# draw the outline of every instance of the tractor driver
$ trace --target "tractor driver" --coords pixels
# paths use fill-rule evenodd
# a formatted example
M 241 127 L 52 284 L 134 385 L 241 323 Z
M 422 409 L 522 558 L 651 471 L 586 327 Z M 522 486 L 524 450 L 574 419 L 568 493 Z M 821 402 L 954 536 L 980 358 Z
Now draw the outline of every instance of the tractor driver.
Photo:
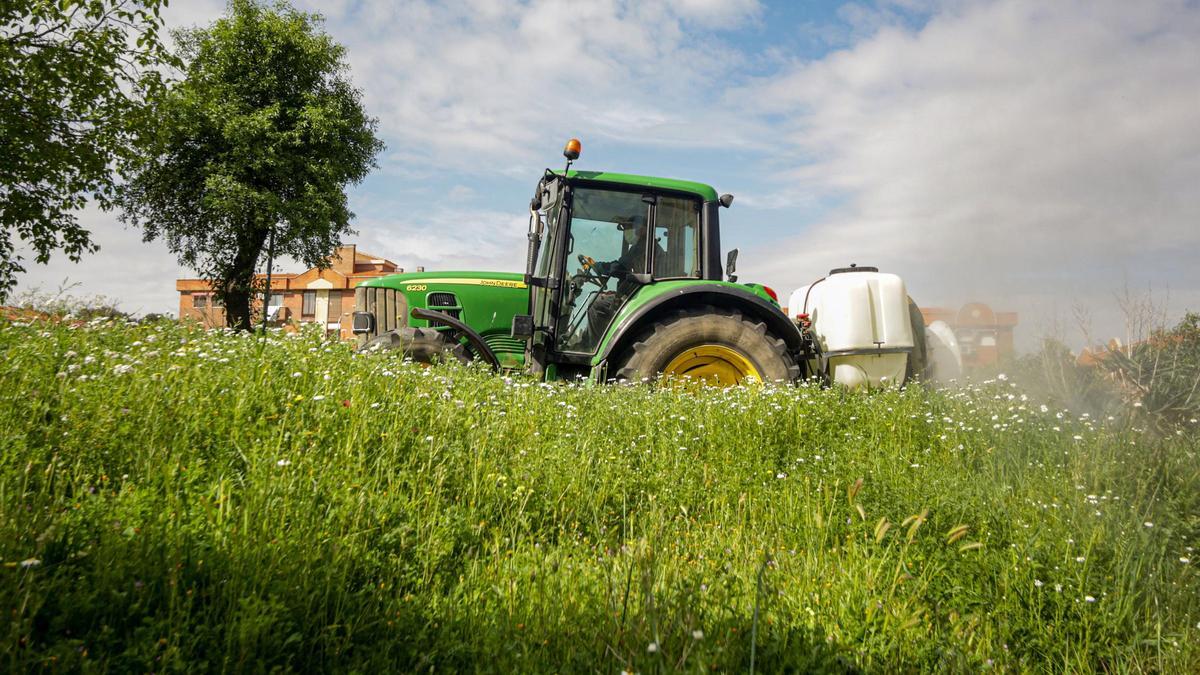
M 645 261 L 647 227 L 630 219 L 620 219 L 616 223 L 624 238 L 624 252 L 615 260 L 607 262 L 597 262 L 594 266 L 595 272 L 602 277 L 616 277 L 618 281 L 617 296 L 624 297 L 631 295 L 638 282 L 633 278 L 634 274 L 646 272 Z M 664 256 L 665 252 L 655 240 L 655 253 L 659 256 Z
M 646 250 L 645 241 L 648 231 L 644 224 L 640 224 L 630 220 L 619 220 L 616 225 L 622 232 L 624 239 L 623 252 L 616 260 L 605 262 L 596 262 L 592 267 L 595 274 L 602 278 L 610 279 L 614 278 L 618 281 L 615 290 L 603 290 L 597 294 L 587 311 L 587 329 L 593 340 L 598 340 L 600 335 L 606 330 L 612 318 L 626 299 L 634 293 L 640 284 L 634 275 L 646 271 Z M 655 241 L 655 251 L 658 256 L 666 255 L 660 245 Z

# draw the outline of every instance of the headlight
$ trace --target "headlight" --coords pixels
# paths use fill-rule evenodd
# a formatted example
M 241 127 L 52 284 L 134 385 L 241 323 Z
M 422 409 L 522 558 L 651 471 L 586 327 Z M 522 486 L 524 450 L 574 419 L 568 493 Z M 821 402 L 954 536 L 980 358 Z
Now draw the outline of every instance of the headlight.
M 375 333 L 376 321 L 374 314 L 370 312 L 364 312 L 356 311 L 353 314 L 352 333 L 357 334 L 371 334 Z

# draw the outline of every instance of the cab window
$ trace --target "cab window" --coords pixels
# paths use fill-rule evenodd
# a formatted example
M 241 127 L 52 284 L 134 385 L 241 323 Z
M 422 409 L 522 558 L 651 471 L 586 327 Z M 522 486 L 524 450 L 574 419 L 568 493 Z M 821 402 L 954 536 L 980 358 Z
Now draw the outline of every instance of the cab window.
M 654 277 L 659 279 L 678 278 L 700 278 L 698 246 L 701 202 L 691 199 L 665 196 L 658 199 L 655 218 Z

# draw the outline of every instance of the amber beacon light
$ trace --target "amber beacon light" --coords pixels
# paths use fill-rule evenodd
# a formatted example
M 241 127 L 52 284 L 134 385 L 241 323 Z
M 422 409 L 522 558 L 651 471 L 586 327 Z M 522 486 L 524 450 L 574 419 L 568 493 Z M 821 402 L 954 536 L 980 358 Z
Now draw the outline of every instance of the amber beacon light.
M 563 155 L 570 161 L 578 159 L 581 153 L 581 142 L 576 138 L 571 138 L 566 144 L 563 151 Z

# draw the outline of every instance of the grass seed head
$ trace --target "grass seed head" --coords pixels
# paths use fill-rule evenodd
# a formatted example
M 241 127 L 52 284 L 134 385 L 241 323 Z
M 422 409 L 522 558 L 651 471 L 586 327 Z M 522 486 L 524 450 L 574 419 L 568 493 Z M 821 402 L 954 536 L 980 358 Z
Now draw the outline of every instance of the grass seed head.
M 849 503 L 853 504 L 856 497 L 863 485 L 864 481 L 862 478 L 858 478 L 848 489 L 848 499 Z
M 909 517 L 905 522 L 907 524 L 911 522 L 907 534 L 907 540 L 911 543 L 914 539 L 917 531 L 926 519 L 928 514 L 928 509 L 924 509 L 919 515 Z
M 891 526 L 890 522 L 888 521 L 886 517 L 881 517 L 876 526 L 874 532 L 875 540 L 877 544 L 881 543 Z

